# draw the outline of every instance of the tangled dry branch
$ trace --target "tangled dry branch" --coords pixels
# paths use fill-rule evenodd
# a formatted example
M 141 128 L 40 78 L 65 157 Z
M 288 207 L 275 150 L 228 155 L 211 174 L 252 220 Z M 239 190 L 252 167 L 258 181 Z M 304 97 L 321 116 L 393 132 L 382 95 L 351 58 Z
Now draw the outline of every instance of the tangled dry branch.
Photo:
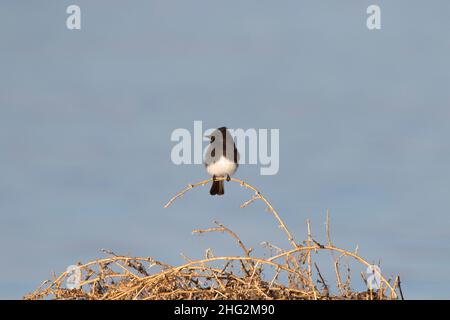
M 235 182 L 255 193 L 251 199 L 242 204 L 241 209 L 258 200 L 263 201 L 276 220 L 293 248 L 283 249 L 266 242 L 265 247 L 276 253 L 267 258 L 252 256 L 252 249 L 247 247 L 237 234 L 223 224 L 216 222 L 214 227 L 196 230 L 192 233 L 199 234 L 215 232 L 227 233 L 236 241 L 244 255 L 230 256 L 215 256 L 211 250 L 207 250 L 204 258 L 195 260 L 187 259 L 187 263 L 179 266 L 172 266 L 149 257 L 132 257 L 117 255 L 112 251 L 102 250 L 108 257 L 83 264 L 79 263 L 77 267 L 82 277 L 77 288 L 67 289 L 67 280 L 72 274 L 68 271 L 62 273 L 51 281 L 46 281 L 34 292 L 23 298 L 27 299 L 135 299 L 147 300 L 162 299 L 398 299 L 397 291 L 401 294 L 400 280 L 398 276 L 393 282 L 379 273 L 380 282 L 377 290 L 370 289 L 366 291 L 358 292 L 351 289 L 348 268 L 345 284 L 342 280 L 340 261 L 342 257 L 349 257 L 367 267 L 372 265 L 356 253 L 339 248 L 332 244 L 329 235 L 329 219 L 327 213 L 327 244 L 323 245 L 312 238 L 308 221 L 308 238 L 300 244 L 295 239 L 278 213 L 267 199 L 253 186 L 233 177 L 231 181 Z M 338 293 L 332 293 L 329 285 L 323 277 L 317 264 L 312 259 L 312 252 L 326 251 L 339 254 L 334 263 Z M 164 207 L 167 208 L 191 189 L 208 184 L 213 180 L 208 179 L 188 186 L 175 195 Z

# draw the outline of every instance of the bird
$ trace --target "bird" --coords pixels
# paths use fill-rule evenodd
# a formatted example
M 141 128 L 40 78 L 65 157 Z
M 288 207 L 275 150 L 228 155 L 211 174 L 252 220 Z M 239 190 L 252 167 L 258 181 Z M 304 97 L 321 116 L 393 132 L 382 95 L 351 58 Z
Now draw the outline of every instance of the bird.
M 232 136 L 226 127 L 221 127 L 214 130 L 211 135 L 206 136 L 210 138 L 210 143 L 205 155 L 205 165 L 207 173 L 213 177 L 213 182 L 210 191 L 210 195 L 224 195 L 224 180 L 216 180 L 216 178 L 226 178 L 227 182 L 231 180 L 230 176 L 234 174 L 238 168 L 239 154 Z

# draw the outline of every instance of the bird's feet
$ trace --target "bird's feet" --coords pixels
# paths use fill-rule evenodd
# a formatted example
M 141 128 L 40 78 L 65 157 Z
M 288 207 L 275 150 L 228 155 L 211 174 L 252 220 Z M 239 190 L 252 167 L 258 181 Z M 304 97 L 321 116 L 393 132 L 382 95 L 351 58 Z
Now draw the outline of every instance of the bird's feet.
M 227 175 L 226 180 L 228 183 L 231 179 L 230 175 Z

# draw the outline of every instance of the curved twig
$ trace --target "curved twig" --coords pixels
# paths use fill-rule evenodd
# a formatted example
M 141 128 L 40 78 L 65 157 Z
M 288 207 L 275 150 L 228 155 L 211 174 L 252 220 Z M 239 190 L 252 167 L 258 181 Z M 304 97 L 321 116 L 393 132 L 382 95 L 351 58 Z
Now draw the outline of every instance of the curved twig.
M 288 256 L 294 253 L 302 251 L 321 250 L 326 250 L 339 252 L 346 256 L 350 256 L 368 267 L 372 265 L 364 259 L 352 252 L 330 245 L 316 245 L 312 246 L 305 246 L 288 251 L 279 254 L 268 259 L 268 261 L 272 261 L 278 259 L 282 257 Z M 392 295 L 397 299 L 397 293 L 396 295 L 395 290 L 389 282 L 384 276 L 380 274 L 381 279 L 387 286 L 390 290 Z
M 293 236 L 282 219 L 278 213 L 273 207 L 269 201 L 263 196 L 257 188 L 247 183 L 242 180 L 234 178 L 231 178 L 230 181 L 236 182 L 245 187 L 254 191 L 256 197 L 260 199 L 265 203 L 269 210 L 275 217 L 278 221 L 281 229 L 285 232 L 287 236 L 289 241 L 294 248 L 302 247 L 296 243 Z M 197 183 L 188 185 L 188 186 L 179 192 L 168 201 L 164 206 L 164 208 L 168 208 L 170 206 L 180 197 L 190 190 L 196 187 L 203 186 L 214 180 L 211 177 L 210 179 L 204 180 Z M 216 178 L 217 181 L 226 180 L 226 178 Z M 251 202 L 254 201 L 252 197 Z

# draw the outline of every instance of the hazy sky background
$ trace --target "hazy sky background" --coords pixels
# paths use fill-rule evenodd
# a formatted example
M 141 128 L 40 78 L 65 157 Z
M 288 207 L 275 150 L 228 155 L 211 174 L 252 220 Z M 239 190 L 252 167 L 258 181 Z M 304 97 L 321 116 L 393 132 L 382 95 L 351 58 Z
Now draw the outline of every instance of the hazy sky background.
M 280 172 L 274 176 L 259 176 L 259 166 L 240 166 L 237 176 L 259 187 L 272 202 L 299 240 L 306 239 L 305 219 L 311 219 L 315 238 L 324 241 L 325 209 L 330 208 L 334 244 L 350 250 L 359 245 L 361 255 L 373 263 L 381 260 L 383 274 L 401 274 L 406 298 L 449 298 L 450 272 L 450 139 L 450 1 L 436 1 L 263 1 L 44 1 L 1 1 L 0 12 L 0 298 L 18 298 L 34 290 L 45 279 L 66 269 L 67 265 L 103 256 L 97 251 L 103 247 L 122 254 L 154 257 L 172 264 L 182 263 L 181 252 L 198 259 L 209 246 L 218 254 L 239 254 L 235 242 L 222 235 L 192 236 L 191 229 L 210 226 L 215 218 L 239 233 L 248 246 L 258 247 L 262 240 L 286 247 L 290 245 L 260 202 L 241 210 L 238 205 L 252 196 L 233 184 L 227 184 L 225 198 L 209 197 L 207 187 L 195 190 L 165 211 L 162 206 L 179 188 L 207 177 L 203 165 L 175 166 L 170 160 L 172 130 L 179 128 L 193 129 L 193 120 L 202 120 L 205 129 L 225 125 L 232 128 L 280 128 Z M 82 31 L 66 30 L 66 7 L 72 3 L 82 6 Z M 376 3 L 382 8 L 382 31 L 369 31 L 366 27 L 366 6 Z M 365 269 L 355 264 L 357 274 Z

